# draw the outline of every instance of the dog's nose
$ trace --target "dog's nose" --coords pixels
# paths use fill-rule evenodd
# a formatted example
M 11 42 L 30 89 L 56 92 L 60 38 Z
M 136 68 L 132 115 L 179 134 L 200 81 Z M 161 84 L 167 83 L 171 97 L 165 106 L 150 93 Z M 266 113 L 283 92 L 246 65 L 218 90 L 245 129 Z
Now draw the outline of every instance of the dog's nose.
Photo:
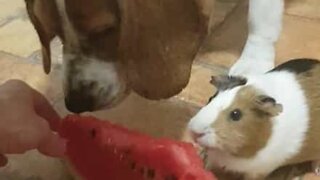
M 94 102 L 93 97 L 92 97 L 77 93 L 70 93 L 70 95 L 69 95 L 65 98 L 65 102 L 66 108 L 70 111 L 74 113 L 80 113 L 89 111 L 93 111 L 94 109 Z

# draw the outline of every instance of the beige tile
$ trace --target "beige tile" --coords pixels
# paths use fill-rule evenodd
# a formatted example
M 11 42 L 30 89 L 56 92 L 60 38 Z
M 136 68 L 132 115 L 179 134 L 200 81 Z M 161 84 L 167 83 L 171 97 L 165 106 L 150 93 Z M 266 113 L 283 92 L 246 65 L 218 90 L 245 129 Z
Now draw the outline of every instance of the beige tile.
M 197 58 L 198 61 L 214 66 L 230 67 L 237 59 L 239 57 L 245 42 L 247 33 L 247 4 L 244 3 L 236 9 L 226 20 L 223 25 L 218 28 L 211 36 L 209 36 Z M 276 60 L 277 64 L 284 61 L 294 58 L 306 57 L 315 58 L 320 58 L 320 20 L 305 18 L 297 16 L 286 15 L 284 16 L 283 29 L 280 38 L 276 46 Z
M 189 102 L 197 106 L 201 106 L 201 107 L 207 103 L 209 98 L 214 94 L 215 90 L 215 88 L 209 83 L 211 78 L 211 76 L 216 75 L 216 71 L 213 69 L 208 68 L 210 67 L 205 67 L 201 65 L 194 65 L 192 69 L 192 72 L 190 80 L 188 85 L 177 97 L 184 101 Z
M 54 38 L 51 43 L 51 57 L 52 63 L 53 65 L 57 65 L 62 64 L 63 59 L 62 50 L 62 46 L 61 42 L 59 38 Z M 27 57 L 28 61 L 33 63 L 40 64 L 42 63 L 42 53 L 40 48 L 39 50 L 35 51 Z
M 14 54 L 19 56 L 26 57 L 30 55 L 33 52 L 40 48 L 38 37 L 31 23 L 27 20 L 17 19 L 8 24 L 0 29 L 0 50 Z
M 26 12 L 25 9 L 25 4 L 23 0 L 0 0 L 0 24 L 9 19 L 12 18 L 19 16 L 20 16 Z
M 318 0 L 289 0 L 291 1 L 287 1 L 286 8 L 286 13 L 292 15 L 303 17 L 311 18 L 315 18 L 320 19 L 320 1 Z
M 303 57 L 316 58 L 320 59 L 320 20 L 312 20 L 304 18 L 293 16 L 288 16 L 288 15 L 284 17 L 284 27 L 279 41 L 277 45 L 277 63 L 278 63 L 294 58 L 299 58 Z
M 220 25 L 231 12 L 232 14 L 232 12 L 236 6 L 241 0 L 215 0 L 214 5 L 212 16 L 210 22 L 211 28 L 214 29 Z
M 230 67 L 235 61 L 239 57 L 245 42 L 247 33 L 247 21 L 248 1 L 242 1 L 226 19 L 224 23 L 216 29 L 213 32 L 206 40 L 196 60 L 209 65 L 215 66 Z
M 205 64 L 211 68 L 214 69 L 217 74 L 226 73 L 228 72 L 228 70 L 232 65 L 238 59 L 241 53 L 235 50 L 230 49 L 228 50 L 213 50 L 210 52 L 206 52 L 198 55 L 197 60 L 201 63 Z
M 39 44 L 37 35 L 34 29 L 29 20 L 26 10 L 24 1 L 20 0 L 9 0 L 11 1 L 4 0 L 0 0 L 0 50 L 8 52 L 19 56 L 26 57 L 39 48 Z
M 50 101 L 55 102 L 58 97 L 62 95 L 61 89 L 62 89 L 61 85 L 60 76 L 58 71 L 54 71 L 48 75 L 45 74 L 42 68 L 42 65 L 38 64 L 33 64 L 29 63 L 23 58 L 16 57 L 6 53 L 0 52 L 0 65 L 1 69 L 0 74 L 0 84 L 10 79 L 18 79 L 22 80 L 26 82 L 33 87 L 46 95 Z
M 29 21 L 20 19 L 17 19 L 8 24 L 0 29 L 0 50 L 14 54 L 19 56 L 26 57 L 30 55 L 33 52 L 40 48 L 38 37 L 32 25 Z
M 5 167 L 0 170 L 0 180 L 26 180 L 28 179 L 33 180 L 39 179 L 44 180 L 73 180 L 71 174 L 67 170 L 66 164 L 63 164 L 60 160 L 44 156 L 34 150 L 35 151 L 30 151 L 23 155 L 9 155 L 9 164 Z

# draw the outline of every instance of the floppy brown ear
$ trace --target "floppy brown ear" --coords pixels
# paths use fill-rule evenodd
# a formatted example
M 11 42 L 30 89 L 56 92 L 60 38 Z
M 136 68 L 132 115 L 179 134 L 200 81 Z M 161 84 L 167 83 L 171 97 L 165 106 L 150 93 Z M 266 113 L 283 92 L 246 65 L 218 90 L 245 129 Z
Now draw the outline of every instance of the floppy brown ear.
M 25 0 L 26 4 L 27 11 L 30 19 L 36 30 L 38 34 L 38 36 L 42 46 L 43 65 L 45 73 L 49 74 L 51 67 L 51 60 L 50 43 L 53 38 L 57 35 L 59 30 L 60 30 L 60 20 L 58 14 L 57 8 L 55 2 L 52 0 Z
M 127 68 L 129 82 L 132 88 L 139 94 L 144 97 L 151 99 L 160 99 L 170 97 L 178 93 L 187 85 L 189 80 L 192 62 L 206 34 L 207 28 L 207 19 L 202 15 L 199 7 L 195 0 L 118 0 L 121 13 L 121 27 L 120 56 Z

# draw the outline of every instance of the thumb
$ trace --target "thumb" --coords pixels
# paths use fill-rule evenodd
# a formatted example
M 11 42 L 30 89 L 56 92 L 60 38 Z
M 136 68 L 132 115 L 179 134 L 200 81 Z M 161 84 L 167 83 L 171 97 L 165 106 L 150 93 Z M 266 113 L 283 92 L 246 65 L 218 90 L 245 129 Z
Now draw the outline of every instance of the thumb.
M 43 142 L 39 144 L 38 150 L 45 155 L 51 156 L 54 157 L 62 157 L 65 155 L 66 147 L 66 140 L 65 140 L 58 135 L 57 133 L 51 132 L 49 136 L 43 140 Z
M 59 128 L 61 122 L 60 119 L 61 119 L 59 115 L 55 110 L 47 99 L 42 94 L 37 91 L 33 89 L 31 89 L 32 91 L 34 107 L 35 111 L 38 115 L 46 120 L 49 124 L 51 129 L 55 131 L 57 131 Z
M 0 167 L 1 167 L 5 166 L 8 162 L 8 161 L 7 157 L 2 154 L 0 154 Z

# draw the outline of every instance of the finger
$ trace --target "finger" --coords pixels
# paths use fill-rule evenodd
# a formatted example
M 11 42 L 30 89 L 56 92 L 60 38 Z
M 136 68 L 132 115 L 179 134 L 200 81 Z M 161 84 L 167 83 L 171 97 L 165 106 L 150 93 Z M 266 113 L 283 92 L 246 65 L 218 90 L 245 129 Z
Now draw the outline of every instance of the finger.
M 37 91 L 33 89 L 32 90 L 33 96 L 34 108 L 37 114 L 46 120 L 47 120 L 52 130 L 57 131 L 59 128 L 61 122 L 61 118 L 49 102 L 42 94 Z
M 8 161 L 7 157 L 1 154 L 0 155 L 0 167 L 1 167 L 5 166 L 8 162 Z
M 65 153 L 66 149 L 66 140 L 62 139 L 60 136 L 55 133 L 51 133 L 49 137 L 45 139 L 44 140 L 39 146 L 38 149 L 41 153 L 49 156 L 56 157 L 63 157 Z
M 39 138 L 38 146 L 36 148 L 42 153 L 49 156 L 59 157 L 63 156 L 65 151 L 66 145 L 66 141 L 62 139 L 59 135 L 51 131 L 48 122 L 40 117 L 37 120 L 38 124 L 38 128 L 41 128 L 42 132 L 40 131 L 38 136 L 39 136 L 40 140 Z
M 49 123 L 44 119 L 36 116 L 32 118 L 33 120 L 22 128 L 19 132 L 12 134 L 3 152 L 9 154 L 23 153 L 29 150 L 38 149 L 42 153 L 49 156 L 60 157 L 64 155 L 66 145 L 66 141 L 64 140 L 56 134 L 52 132 L 49 126 Z
M 28 123 L 23 125 L 24 126 L 20 128 L 20 130 L 12 134 L 9 138 L 6 149 L 4 153 L 12 154 L 19 153 L 23 153 L 29 150 L 36 149 L 37 149 L 42 142 L 46 140 L 50 133 L 52 133 L 48 122 L 42 118 L 38 116 L 34 115 L 29 116 L 33 116 Z
M 36 90 L 34 89 L 24 82 L 20 80 L 9 80 L 3 84 L 1 90 L 9 91 L 10 92 L 17 95 L 22 94 L 26 94 L 31 95 L 31 96 L 33 103 L 34 108 L 37 114 L 48 121 L 52 130 L 57 130 L 59 126 L 60 122 L 60 118 L 56 111 L 53 108 L 45 97 L 40 93 Z

